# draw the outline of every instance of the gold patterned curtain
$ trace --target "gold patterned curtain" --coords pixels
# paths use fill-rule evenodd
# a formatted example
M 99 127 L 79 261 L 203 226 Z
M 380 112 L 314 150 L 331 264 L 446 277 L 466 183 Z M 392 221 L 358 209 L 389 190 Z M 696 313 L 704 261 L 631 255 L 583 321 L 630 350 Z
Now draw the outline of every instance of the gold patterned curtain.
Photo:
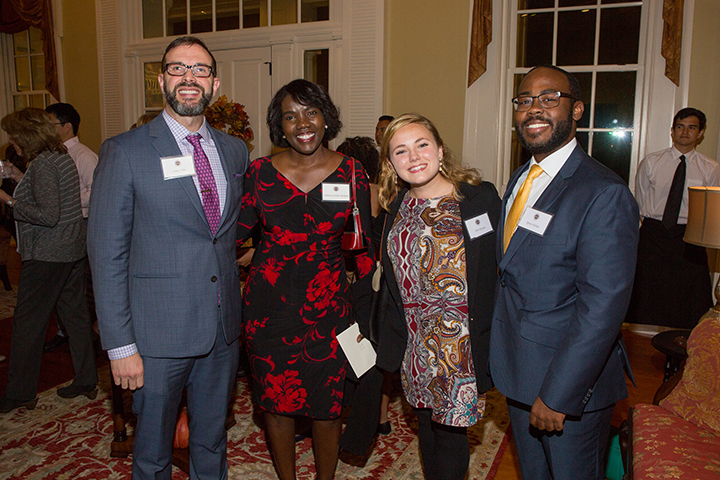
M 31 27 L 40 28 L 45 62 L 45 74 L 46 88 L 55 99 L 60 100 L 56 58 L 55 53 L 54 32 L 52 16 L 51 0 L 1 0 L 0 5 L 0 32 L 12 34 L 24 31 Z
M 679 86 L 680 65 L 681 60 L 684 0 L 664 0 L 662 17 L 664 22 L 663 25 L 662 44 L 661 51 L 662 55 L 666 60 L 665 75 L 674 83 Z
M 468 88 L 487 70 L 487 48 L 492 39 L 492 0 L 474 0 L 473 11 L 469 67 Z

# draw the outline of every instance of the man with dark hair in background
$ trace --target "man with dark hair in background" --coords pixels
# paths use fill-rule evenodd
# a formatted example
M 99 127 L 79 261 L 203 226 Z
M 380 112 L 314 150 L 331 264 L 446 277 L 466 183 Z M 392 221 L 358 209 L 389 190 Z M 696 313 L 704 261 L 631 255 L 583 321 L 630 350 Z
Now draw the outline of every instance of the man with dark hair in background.
M 702 139 L 706 126 L 706 115 L 696 108 L 682 108 L 674 117 L 671 131 L 672 147 L 648 155 L 640 164 L 637 172 L 635 194 L 642 220 L 636 273 L 632 298 L 626 319 L 628 322 L 691 329 L 712 305 L 712 288 L 706 249 L 683 241 L 688 215 L 688 186 L 720 186 L 720 168 L 716 162 L 696 151 L 695 147 Z
M 76 166 L 79 175 L 81 206 L 83 217 L 87 222 L 93 174 L 98 162 L 97 154 L 80 142 L 77 136 L 80 122 L 80 115 L 72 105 L 67 103 L 56 103 L 46 107 L 46 111 L 50 116 L 57 132 Z M 58 331 L 55 337 L 44 344 L 43 352 L 51 352 L 69 342 L 62 326 L 58 320 Z M 91 321 L 95 323 L 95 314 L 92 299 L 92 288 L 90 284 L 90 269 L 87 269 L 89 301 L 89 310 Z
M 378 122 L 375 129 L 375 140 L 378 148 L 380 147 L 385 130 L 391 121 L 392 122 L 394 119 L 394 117 L 389 115 L 383 115 L 379 117 Z

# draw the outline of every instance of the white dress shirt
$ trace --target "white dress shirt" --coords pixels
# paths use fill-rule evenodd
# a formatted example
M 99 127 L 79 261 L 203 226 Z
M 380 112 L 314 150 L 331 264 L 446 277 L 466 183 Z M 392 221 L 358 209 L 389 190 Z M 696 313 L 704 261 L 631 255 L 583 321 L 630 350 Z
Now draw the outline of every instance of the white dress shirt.
M 554 152 L 538 163 L 533 155 L 531 159 L 531 165 L 518 179 L 508 200 L 505 215 L 505 221 L 518 192 L 528 175 L 531 167 L 535 164 L 539 165 L 543 171 L 533 182 L 531 189 L 525 208 L 521 214 L 520 219 L 528 207 L 533 207 L 536 202 L 564 165 L 570 155 L 577 145 L 577 141 L 574 137 L 570 142 L 558 150 Z
M 79 175 L 81 206 L 83 218 L 88 218 L 89 204 L 94 171 L 98 162 L 98 156 L 90 148 L 79 142 L 78 136 L 76 136 L 64 142 L 64 146 L 68 149 L 68 153 L 75 163 Z
M 647 155 L 640 164 L 637 171 L 635 194 L 641 217 L 662 220 L 663 214 L 674 175 L 682 155 L 674 146 L 667 149 Z M 720 186 L 720 168 L 716 162 L 694 150 L 685 154 L 686 170 L 686 176 L 685 187 L 677 224 L 687 224 L 688 208 L 688 187 L 703 186 Z

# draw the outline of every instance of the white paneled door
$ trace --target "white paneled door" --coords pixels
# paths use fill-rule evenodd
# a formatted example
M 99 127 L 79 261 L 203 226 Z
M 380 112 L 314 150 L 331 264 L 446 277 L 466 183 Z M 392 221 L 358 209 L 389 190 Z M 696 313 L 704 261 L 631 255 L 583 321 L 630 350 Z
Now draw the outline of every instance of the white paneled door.
M 272 47 L 263 47 L 216 51 L 212 52 L 218 64 L 218 76 L 220 80 L 220 87 L 215 98 L 225 94 L 229 100 L 244 105 L 254 134 L 254 139 L 252 143 L 255 147 L 250 154 L 250 160 L 271 154 L 272 147 L 265 122 L 267 109 L 272 97 L 271 84 L 271 59 Z

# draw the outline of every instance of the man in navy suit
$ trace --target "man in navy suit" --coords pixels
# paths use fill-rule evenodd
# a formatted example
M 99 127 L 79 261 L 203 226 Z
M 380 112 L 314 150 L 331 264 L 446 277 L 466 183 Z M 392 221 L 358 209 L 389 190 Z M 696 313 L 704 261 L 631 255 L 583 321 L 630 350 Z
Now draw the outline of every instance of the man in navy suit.
M 227 479 L 225 418 L 238 364 L 241 315 L 241 295 L 235 254 L 236 222 L 241 204 L 243 177 L 249 157 L 245 143 L 210 127 L 202 114 L 219 86 L 215 59 L 200 38 L 180 37 L 166 47 L 159 82 L 168 103 L 160 116 L 145 125 L 105 141 L 102 147 L 90 204 L 88 242 L 102 345 L 108 351 L 114 383 L 133 390 L 133 410 L 137 418 L 133 456 L 133 479 L 170 479 L 173 432 L 182 391 L 186 388 L 189 416 L 190 479 Z
M 489 364 L 492 378 L 499 391 L 506 396 L 523 478 L 528 480 L 561 479 L 605 479 L 603 461 L 614 403 L 628 396 L 623 369 L 631 374 L 620 330 L 632 290 L 638 238 L 638 208 L 629 189 L 619 177 L 586 154 L 575 140 L 576 125 L 585 111 L 576 77 L 554 66 L 540 66 L 530 71 L 523 79 L 514 100 L 516 132 L 523 146 L 533 154 L 532 160 L 513 173 L 503 200 L 497 245 L 499 275 L 495 311 L 492 326 Z

